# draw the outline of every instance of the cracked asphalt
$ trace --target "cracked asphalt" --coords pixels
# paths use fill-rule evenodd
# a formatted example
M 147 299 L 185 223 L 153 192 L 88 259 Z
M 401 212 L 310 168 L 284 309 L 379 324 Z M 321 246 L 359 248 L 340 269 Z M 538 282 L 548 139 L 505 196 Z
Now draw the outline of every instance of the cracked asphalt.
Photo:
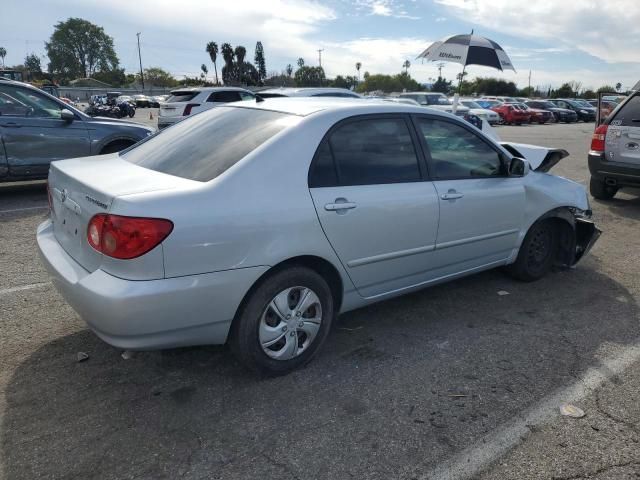
M 51 286 L 36 253 L 35 228 L 46 216 L 46 194 L 43 184 L 0 185 L 0 479 L 12 479 L 391 479 L 464 478 L 438 468 L 453 461 L 473 466 L 473 460 L 464 456 L 469 448 L 486 453 L 487 460 L 465 476 L 480 479 L 631 479 L 640 477 L 640 375 L 635 360 L 621 370 L 608 372 L 606 360 L 638 346 L 640 283 L 638 275 L 640 202 L 636 191 L 623 192 L 611 203 L 592 201 L 595 219 L 604 233 L 590 254 L 576 269 L 555 273 L 534 284 L 517 283 L 497 269 L 342 315 L 320 355 L 307 367 L 283 378 L 260 380 L 243 370 L 225 347 L 204 347 L 140 353 L 128 360 L 89 331 Z M 586 154 L 594 124 L 499 127 L 503 139 L 565 148 L 572 154 L 551 171 L 587 184 Z M 582 383 L 593 368 L 604 370 L 603 379 L 574 403 L 587 413 L 580 419 L 561 417 L 558 408 L 566 390 Z M 527 412 L 551 400 L 559 402 L 535 423 L 526 424 Z M 505 426 L 516 422 L 527 429 L 511 443 L 502 438 Z M 77 352 L 86 352 L 90 359 L 78 364 Z M 488 445 L 502 445 L 492 453 Z

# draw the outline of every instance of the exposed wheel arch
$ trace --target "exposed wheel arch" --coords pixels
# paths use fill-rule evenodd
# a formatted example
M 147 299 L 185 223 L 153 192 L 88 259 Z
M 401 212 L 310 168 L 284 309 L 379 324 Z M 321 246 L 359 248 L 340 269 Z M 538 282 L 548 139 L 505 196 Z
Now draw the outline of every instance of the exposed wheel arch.
M 554 223 L 558 231 L 559 237 L 558 246 L 558 250 L 554 264 L 555 267 L 562 268 L 566 268 L 573 264 L 575 254 L 576 242 L 576 236 L 575 217 L 569 207 L 559 207 L 547 212 L 534 221 L 527 230 L 527 232 L 536 224 L 542 221 L 548 220 Z
M 287 259 L 273 266 L 259 277 L 249 289 L 244 296 L 237 310 L 232 323 L 231 329 L 233 329 L 237 319 L 240 315 L 248 300 L 256 289 L 272 275 L 289 267 L 296 266 L 301 266 L 309 268 L 315 271 L 323 277 L 330 287 L 334 301 L 334 310 L 336 314 L 340 312 L 343 298 L 344 286 L 339 271 L 332 263 L 321 257 L 310 255 L 303 255 Z
M 115 153 L 120 151 L 136 143 L 136 141 L 129 139 L 118 139 L 109 142 L 103 146 L 100 150 L 99 154 L 101 155 L 111 153 Z

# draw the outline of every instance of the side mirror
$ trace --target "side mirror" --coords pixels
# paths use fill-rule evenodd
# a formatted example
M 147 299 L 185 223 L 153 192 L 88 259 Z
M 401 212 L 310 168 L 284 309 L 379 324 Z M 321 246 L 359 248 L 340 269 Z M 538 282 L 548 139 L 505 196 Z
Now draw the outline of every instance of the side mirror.
M 521 177 L 527 174 L 528 168 L 528 162 L 521 158 L 515 157 L 510 160 L 509 166 L 509 176 L 516 177 Z
M 69 123 L 74 122 L 72 121 L 76 118 L 75 117 L 74 113 L 67 109 L 62 109 L 60 112 L 60 118 L 65 121 Z

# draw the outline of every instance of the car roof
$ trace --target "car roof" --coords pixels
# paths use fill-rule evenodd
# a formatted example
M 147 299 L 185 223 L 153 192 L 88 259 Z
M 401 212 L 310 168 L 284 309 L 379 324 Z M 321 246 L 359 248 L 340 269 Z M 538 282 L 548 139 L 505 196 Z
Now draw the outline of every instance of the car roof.
M 172 94 L 176 92 L 204 92 L 225 91 L 246 91 L 252 93 L 248 90 L 244 88 L 240 87 L 211 87 L 204 86 L 200 87 L 186 87 L 173 89 L 170 93 Z
M 330 87 L 302 87 L 298 88 L 292 87 L 280 87 L 276 88 L 269 88 L 254 92 L 259 95 L 262 93 L 279 94 L 286 96 L 310 96 L 317 93 L 346 93 L 355 95 L 359 95 L 357 93 L 344 88 Z
M 223 107 L 236 108 L 246 108 L 267 110 L 302 116 L 306 116 L 323 111 L 347 111 L 354 115 L 361 114 L 384 113 L 425 113 L 425 107 L 418 105 L 410 105 L 402 103 L 374 99 L 367 101 L 355 98 L 319 97 L 275 97 L 256 102 L 240 102 L 227 104 Z M 429 109 L 430 114 L 452 117 L 452 115 L 435 109 Z

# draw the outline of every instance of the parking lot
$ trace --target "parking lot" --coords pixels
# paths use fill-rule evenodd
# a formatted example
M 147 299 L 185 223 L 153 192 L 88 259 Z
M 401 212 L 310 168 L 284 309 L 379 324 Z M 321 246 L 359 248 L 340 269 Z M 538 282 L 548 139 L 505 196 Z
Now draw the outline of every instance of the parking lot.
M 640 382 L 639 311 L 640 199 L 629 190 L 607 203 L 592 201 L 595 220 L 604 233 L 592 251 L 576 269 L 555 273 L 534 284 L 517 283 L 497 269 L 345 314 L 340 318 L 320 355 L 306 367 L 282 378 L 259 379 L 243 370 L 224 346 L 138 353 L 129 359 L 97 338 L 55 291 L 37 256 L 35 229 L 48 213 L 44 183 L 0 185 L 0 479 L 64 478 L 243 479 L 260 478 L 301 479 L 437 479 L 454 478 L 521 479 L 636 478 L 640 470 L 640 405 L 636 400 Z M 551 171 L 587 185 L 586 159 L 593 123 L 496 128 L 502 139 L 565 148 L 572 154 Z M 568 401 L 587 412 L 581 419 L 560 416 L 558 407 Z M 155 123 L 157 109 L 138 109 L 135 119 Z M 88 361 L 77 362 L 78 352 L 89 354 Z

